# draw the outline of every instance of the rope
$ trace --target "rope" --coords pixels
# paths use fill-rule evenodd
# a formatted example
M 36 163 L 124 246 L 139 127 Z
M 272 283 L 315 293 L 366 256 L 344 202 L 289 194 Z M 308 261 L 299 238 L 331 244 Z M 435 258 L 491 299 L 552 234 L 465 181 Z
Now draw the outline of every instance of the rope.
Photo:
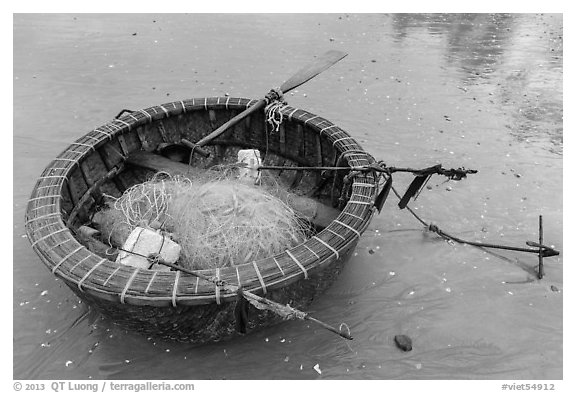
M 271 90 L 265 97 L 266 102 L 265 113 L 266 122 L 270 124 L 272 128 L 272 132 L 278 132 L 280 125 L 283 121 L 284 117 L 282 110 L 287 104 L 283 97 L 283 94 L 279 87 Z
M 445 176 L 452 180 L 460 180 L 466 177 L 467 174 L 474 174 L 478 171 L 462 168 L 452 169 L 445 169 L 439 164 L 428 168 L 420 169 L 409 168 L 389 167 L 382 162 L 370 165 L 353 167 L 323 166 L 292 167 L 288 166 L 259 166 L 257 170 L 314 170 L 323 171 L 327 170 L 332 171 L 352 171 L 352 176 L 367 172 L 371 172 L 384 173 L 389 175 L 398 172 L 406 172 L 414 174 L 416 176 L 424 176 L 436 174 Z
M 428 223 L 418 216 L 410 207 L 406 206 L 406 209 L 428 230 L 437 234 L 441 237 L 448 241 L 454 241 L 458 243 L 471 245 L 478 247 L 499 249 L 540 254 L 543 257 L 547 257 L 559 255 L 559 251 L 539 243 L 527 242 L 528 245 L 536 248 L 523 248 L 503 245 L 463 240 L 442 230 L 437 226 L 431 223 Z M 395 188 L 392 186 L 391 188 L 395 195 L 400 199 L 402 198 Z

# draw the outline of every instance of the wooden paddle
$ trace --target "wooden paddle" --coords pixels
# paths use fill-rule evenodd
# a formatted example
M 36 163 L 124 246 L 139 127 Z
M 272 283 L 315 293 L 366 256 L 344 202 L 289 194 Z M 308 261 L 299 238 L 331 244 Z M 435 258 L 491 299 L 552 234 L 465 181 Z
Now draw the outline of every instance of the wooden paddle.
M 347 56 L 347 53 L 335 50 L 330 50 L 305 67 L 301 69 L 294 75 L 280 86 L 281 93 L 286 93 L 303 84 Z M 266 105 L 266 99 L 261 99 L 254 104 L 222 125 L 211 133 L 194 144 L 187 140 L 181 141 L 186 145 L 197 150 L 222 134 L 228 129 L 256 111 L 263 109 Z

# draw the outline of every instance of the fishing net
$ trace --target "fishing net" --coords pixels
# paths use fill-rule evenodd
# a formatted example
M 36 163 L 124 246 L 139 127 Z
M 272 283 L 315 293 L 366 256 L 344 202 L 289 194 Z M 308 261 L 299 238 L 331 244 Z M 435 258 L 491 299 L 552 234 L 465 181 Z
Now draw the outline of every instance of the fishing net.
M 236 265 L 264 258 L 281 252 L 305 240 L 309 227 L 289 205 L 276 195 L 288 195 L 279 191 L 277 186 L 260 186 L 240 182 L 227 174 L 192 180 L 160 173 L 148 181 L 129 188 L 120 198 L 116 199 L 110 209 L 102 211 L 101 226 L 106 225 L 113 230 L 109 235 L 110 239 L 120 243 L 135 227 L 144 227 L 160 230 L 181 246 L 182 250 L 178 264 L 190 269 L 202 269 Z

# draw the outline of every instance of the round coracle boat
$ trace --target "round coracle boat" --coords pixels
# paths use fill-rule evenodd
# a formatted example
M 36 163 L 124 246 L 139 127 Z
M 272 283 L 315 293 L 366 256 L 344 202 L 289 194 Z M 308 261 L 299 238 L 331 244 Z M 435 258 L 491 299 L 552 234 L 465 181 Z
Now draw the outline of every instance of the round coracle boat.
M 238 314 L 239 292 L 229 288 L 235 288 L 296 309 L 305 309 L 318 294 L 330 285 L 369 224 L 375 211 L 374 202 L 378 189 L 377 178 L 373 173 L 348 170 L 317 170 L 322 167 L 358 168 L 373 165 L 375 161 L 348 133 L 329 121 L 306 111 L 286 105 L 276 108 L 281 120 L 273 131 L 266 121 L 267 113 L 263 110 L 255 111 L 201 148 L 188 141 L 198 141 L 257 102 L 246 98 L 214 97 L 177 101 L 137 111 L 124 111 L 112 121 L 93 130 L 70 145 L 43 171 L 32 192 L 25 217 L 26 231 L 33 248 L 50 271 L 64 281 L 82 300 L 127 329 L 178 341 L 197 343 L 218 340 L 238 334 Z M 189 272 L 184 269 L 154 270 L 117 263 L 110 255 L 111 246 L 82 230 L 89 226 L 104 196 L 120 197 L 127 189 L 148 179 L 159 171 L 191 176 L 189 170 L 206 171 L 215 166 L 234 162 L 241 149 L 254 149 L 261 153 L 263 165 L 275 167 L 274 176 L 294 194 L 314 199 L 320 208 L 316 210 L 336 212 L 316 225 L 317 230 L 299 244 L 275 255 L 230 266 Z M 252 330 L 286 318 L 265 307 L 256 307 L 248 305 L 246 326 Z

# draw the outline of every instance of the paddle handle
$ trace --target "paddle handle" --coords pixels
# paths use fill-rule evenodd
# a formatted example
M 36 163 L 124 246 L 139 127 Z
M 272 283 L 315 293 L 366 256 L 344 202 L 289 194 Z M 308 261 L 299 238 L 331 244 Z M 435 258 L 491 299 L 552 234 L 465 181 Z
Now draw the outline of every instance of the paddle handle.
M 204 149 L 199 145 L 192 142 L 182 137 L 181 142 L 182 144 L 190 148 L 194 152 L 198 153 L 204 157 L 208 157 L 210 154 L 210 152 Z
M 206 136 L 196 143 L 196 145 L 201 147 L 205 145 L 222 134 L 229 128 L 233 126 L 241 121 L 245 118 L 253 113 L 262 109 L 266 106 L 266 99 L 261 99 L 254 104 L 225 123 L 208 135 Z

